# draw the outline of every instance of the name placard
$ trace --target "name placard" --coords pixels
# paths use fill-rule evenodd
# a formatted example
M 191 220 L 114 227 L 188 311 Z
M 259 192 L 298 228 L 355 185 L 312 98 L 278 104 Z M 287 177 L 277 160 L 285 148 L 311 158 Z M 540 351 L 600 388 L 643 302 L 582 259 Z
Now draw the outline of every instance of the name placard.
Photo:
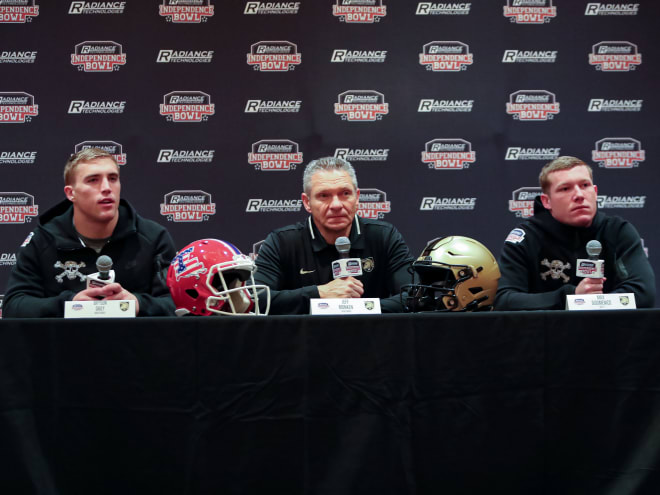
M 635 297 L 633 293 L 614 293 L 610 294 L 593 294 L 567 295 L 566 306 L 566 310 L 604 310 L 627 309 L 636 309 Z
M 380 298 L 312 298 L 310 301 L 310 315 L 330 315 L 353 314 L 381 314 Z
M 64 318 L 95 318 L 99 317 L 112 318 L 128 318 L 135 317 L 135 300 L 99 300 L 97 301 L 65 301 Z

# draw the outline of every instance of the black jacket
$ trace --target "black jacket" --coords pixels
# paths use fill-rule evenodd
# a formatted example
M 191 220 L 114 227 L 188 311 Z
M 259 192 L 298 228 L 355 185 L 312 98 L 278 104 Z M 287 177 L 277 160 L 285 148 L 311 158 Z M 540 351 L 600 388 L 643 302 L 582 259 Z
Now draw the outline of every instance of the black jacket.
M 655 277 L 642 246 L 639 235 L 632 224 L 620 218 L 597 212 L 590 227 L 573 227 L 558 222 L 543 206 L 538 196 L 534 203 L 535 215 L 512 231 L 504 244 L 499 262 L 501 274 L 494 309 L 503 310 L 529 310 L 564 309 L 566 295 L 575 293 L 575 288 L 582 278 L 576 277 L 576 262 L 577 258 L 588 259 L 586 245 L 589 240 L 598 240 L 603 245 L 599 259 L 604 259 L 604 293 L 634 293 L 637 307 L 653 307 L 655 298 Z
M 174 243 L 166 229 L 154 222 L 140 217 L 126 201 L 120 200 L 118 223 L 109 241 L 98 255 L 93 249 L 83 245 L 73 226 L 73 206 L 66 199 L 39 217 L 39 225 L 28 237 L 19 250 L 16 263 L 10 276 L 4 300 L 3 317 L 61 317 L 64 312 L 64 302 L 72 300 L 75 294 L 86 287 L 85 275 L 97 272 L 96 261 L 100 255 L 107 255 L 112 259 L 117 281 L 122 287 L 135 295 L 139 303 L 139 316 L 174 315 L 174 306 L 165 282 L 165 271 L 175 253 Z
M 271 287 L 271 314 L 309 314 L 310 298 L 319 298 L 318 286 L 332 281 L 331 262 L 339 258 L 336 247 L 325 242 L 310 216 L 307 221 L 275 230 L 269 235 L 260 248 L 256 261 L 257 267 L 255 282 Z M 381 308 L 383 312 L 403 312 L 399 296 L 400 286 L 412 281 L 408 269 L 413 258 L 400 233 L 390 224 L 382 221 L 363 219 L 356 216 L 349 237 L 351 244 L 350 257 L 360 257 L 363 263 L 363 275 L 359 277 L 364 285 L 364 297 L 381 298 Z

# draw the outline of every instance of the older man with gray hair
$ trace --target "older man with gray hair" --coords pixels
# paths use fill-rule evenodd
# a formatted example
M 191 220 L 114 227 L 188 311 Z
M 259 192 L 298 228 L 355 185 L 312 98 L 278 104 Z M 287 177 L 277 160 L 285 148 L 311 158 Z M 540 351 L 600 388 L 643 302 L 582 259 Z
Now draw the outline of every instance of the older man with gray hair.
M 278 229 L 270 233 L 260 248 L 256 262 L 258 269 L 254 280 L 271 288 L 271 314 L 300 314 L 309 313 L 310 298 L 345 298 L 380 297 L 382 312 L 398 312 L 403 310 L 399 296 L 400 287 L 410 281 L 409 266 L 413 258 L 401 235 L 391 224 L 378 220 L 362 219 L 356 215 L 360 193 L 354 168 L 349 162 L 339 158 L 327 157 L 310 162 L 304 171 L 302 201 L 309 216 L 306 221 Z M 363 273 L 361 277 L 332 278 L 331 263 L 339 257 L 334 242 L 340 237 L 348 237 L 351 244 L 351 257 L 362 258 Z

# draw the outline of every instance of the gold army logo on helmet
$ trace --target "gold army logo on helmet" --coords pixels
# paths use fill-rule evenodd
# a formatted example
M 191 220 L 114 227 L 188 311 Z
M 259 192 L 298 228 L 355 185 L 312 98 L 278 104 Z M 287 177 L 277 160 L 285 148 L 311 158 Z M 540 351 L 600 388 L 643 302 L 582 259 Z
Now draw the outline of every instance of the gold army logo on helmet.
M 432 240 L 424 249 L 418 259 L 412 263 L 413 283 L 402 287 L 402 301 L 407 311 L 412 312 L 437 311 L 480 311 L 492 309 L 500 275 L 498 264 L 491 252 L 481 243 L 471 238 L 459 236 L 451 236 Z M 418 283 L 414 283 L 417 276 Z

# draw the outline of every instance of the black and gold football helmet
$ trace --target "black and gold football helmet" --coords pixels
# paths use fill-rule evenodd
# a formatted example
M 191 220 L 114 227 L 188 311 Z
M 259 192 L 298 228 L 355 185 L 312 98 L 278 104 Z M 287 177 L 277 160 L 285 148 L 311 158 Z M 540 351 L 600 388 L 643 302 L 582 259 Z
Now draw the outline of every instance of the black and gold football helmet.
M 498 264 L 491 252 L 481 243 L 471 238 L 459 236 L 451 236 L 435 239 L 426 246 L 419 257 L 412 263 L 413 283 L 402 287 L 402 301 L 407 312 L 448 311 L 476 311 L 491 310 L 494 301 L 500 275 Z

